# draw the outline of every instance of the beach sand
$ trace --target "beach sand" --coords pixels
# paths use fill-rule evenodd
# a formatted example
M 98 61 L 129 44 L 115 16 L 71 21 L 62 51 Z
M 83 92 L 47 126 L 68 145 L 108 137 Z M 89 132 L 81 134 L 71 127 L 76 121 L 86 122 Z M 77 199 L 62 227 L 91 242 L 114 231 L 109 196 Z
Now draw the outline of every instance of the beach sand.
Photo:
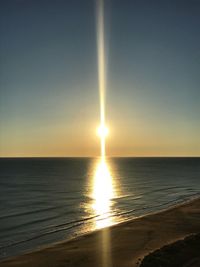
M 9 267 L 13 266 L 32 267 L 86 267 L 135 267 L 140 265 L 140 263 L 144 256 L 157 249 L 167 244 L 174 242 L 191 234 L 200 232 L 200 198 L 170 209 L 126 222 L 88 234 L 67 242 L 63 242 L 56 245 L 23 255 L 15 257 L 0 263 L 0 267 Z

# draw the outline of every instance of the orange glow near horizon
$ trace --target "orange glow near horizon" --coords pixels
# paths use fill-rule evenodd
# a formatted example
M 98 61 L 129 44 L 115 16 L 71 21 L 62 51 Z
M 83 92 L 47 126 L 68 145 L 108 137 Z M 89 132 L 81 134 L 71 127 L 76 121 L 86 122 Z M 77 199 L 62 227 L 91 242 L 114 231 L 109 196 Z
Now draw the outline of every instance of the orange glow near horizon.
M 100 138 L 100 142 L 101 156 L 103 158 L 105 158 L 105 150 L 106 138 L 109 132 L 108 128 L 104 125 L 100 125 L 98 129 L 97 128 L 97 133 Z

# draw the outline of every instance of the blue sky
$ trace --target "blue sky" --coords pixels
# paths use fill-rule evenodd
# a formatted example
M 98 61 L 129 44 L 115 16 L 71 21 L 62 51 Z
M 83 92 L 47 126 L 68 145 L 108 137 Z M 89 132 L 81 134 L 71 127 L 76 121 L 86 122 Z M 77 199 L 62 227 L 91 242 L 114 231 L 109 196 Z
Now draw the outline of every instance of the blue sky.
M 3 0 L 0 4 L 0 55 L 1 59 L 0 68 L 0 156 L 97 156 L 99 152 L 99 141 L 96 135 L 96 128 L 99 123 L 99 102 L 97 65 L 96 24 L 95 1 L 86 0 L 68 1 L 61 0 L 57 1 Z M 123 156 L 178 156 L 185 156 L 200 155 L 200 91 L 199 87 L 200 81 L 200 33 L 200 0 L 176 0 L 156 1 L 148 0 L 128 1 L 110 0 L 105 2 L 105 22 L 107 62 L 106 118 L 110 133 L 107 142 L 108 155 Z

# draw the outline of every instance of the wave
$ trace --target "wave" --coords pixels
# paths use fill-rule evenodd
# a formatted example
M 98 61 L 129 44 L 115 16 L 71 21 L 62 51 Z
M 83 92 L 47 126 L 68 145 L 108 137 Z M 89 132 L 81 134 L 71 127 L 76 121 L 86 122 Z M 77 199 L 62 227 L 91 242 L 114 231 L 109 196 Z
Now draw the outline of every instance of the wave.
M 0 244 L 0 249 L 4 249 L 9 247 L 16 246 L 23 243 L 29 242 L 36 239 L 39 239 L 45 236 L 54 234 L 62 231 L 66 231 L 71 229 L 80 226 L 88 221 L 96 220 L 100 221 L 103 219 L 98 215 L 97 215 L 89 217 L 78 220 L 74 220 L 64 223 L 50 226 L 50 227 L 42 229 L 39 233 L 23 239 L 15 241 L 10 241 L 1 245 Z M 162 204 L 151 206 L 145 206 L 141 208 L 132 209 L 127 211 L 118 213 L 114 213 L 110 216 L 107 212 L 108 218 L 111 217 L 117 217 L 115 216 L 121 217 L 125 215 L 129 215 L 134 213 L 134 215 L 135 215 L 137 212 L 138 216 L 134 216 L 131 218 L 133 219 L 138 217 L 139 216 L 144 215 L 151 214 L 151 212 L 159 211 L 163 210 L 167 208 L 170 208 L 179 204 L 181 204 L 187 201 L 193 200 L 200 197 L 200 193 L 196 193 L 185 197 L 181 196 L 176 199 L 172 201 L 168 201 Z M 144 210 L 148 211 L 150 212 L 145 213 L 144 214 Z M 123 222 L 127 220 L 122 220 Z

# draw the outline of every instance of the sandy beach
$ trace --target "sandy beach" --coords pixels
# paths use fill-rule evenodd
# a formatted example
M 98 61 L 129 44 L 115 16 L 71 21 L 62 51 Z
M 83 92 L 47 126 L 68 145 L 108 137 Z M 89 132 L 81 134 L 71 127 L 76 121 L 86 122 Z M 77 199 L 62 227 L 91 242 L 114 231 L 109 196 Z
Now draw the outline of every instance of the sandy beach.
M 196 199 L 188 203 L 154 214 L 139 218 L 123 223 L 107 228 L 103 229 L 67 242 L 63 242 L 50 247 L 46 248 L 9 259 L 0 263 L 1 267 L 21 266 L 23 267 L 27 266 L 48 267 L 52 266 L 57 267 L 64 267 L 69 266 L 74 267 L 81 266 L 86 267 L 103 266 L 107 267 L 111 266 L 118 267 L 128 267 L 130 266 L 135 267 L 139 265 L 144 256 L 157 249 L 167 244 L 174 242 L 179 239 L 182 239 L 191 234 L 200 232 L 200 199 Z

